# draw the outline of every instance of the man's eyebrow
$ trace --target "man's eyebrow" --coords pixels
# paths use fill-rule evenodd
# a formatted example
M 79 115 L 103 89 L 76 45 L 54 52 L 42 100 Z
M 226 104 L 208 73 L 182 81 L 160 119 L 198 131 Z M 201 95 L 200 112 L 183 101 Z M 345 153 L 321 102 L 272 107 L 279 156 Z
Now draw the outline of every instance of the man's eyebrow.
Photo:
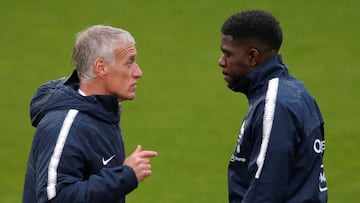
M 232 53 L 230 51 L 225 48 L 221 46 L 220 49 L 223 53 Z
M 131 54 L 127 57 L 132 58 L 136 58 L 137 54 L 135 53 L 133 54 Z

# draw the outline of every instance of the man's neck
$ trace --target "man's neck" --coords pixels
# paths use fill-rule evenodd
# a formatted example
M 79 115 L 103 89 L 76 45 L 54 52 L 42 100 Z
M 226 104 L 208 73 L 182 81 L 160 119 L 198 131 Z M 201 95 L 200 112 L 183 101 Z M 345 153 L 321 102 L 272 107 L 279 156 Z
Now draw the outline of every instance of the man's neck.
M 79 94 L 83 96 L 87 96 L 79 87 L 78 92 Z
M 107 94 L 107 92 L 105 92 L 103 86 L 102 81 L 95 78 L 87 81 L 81 81 L 80 79 L 79 90 L 81 90 L 85 95 L 89 96 L 94 95 L 100 95 Z

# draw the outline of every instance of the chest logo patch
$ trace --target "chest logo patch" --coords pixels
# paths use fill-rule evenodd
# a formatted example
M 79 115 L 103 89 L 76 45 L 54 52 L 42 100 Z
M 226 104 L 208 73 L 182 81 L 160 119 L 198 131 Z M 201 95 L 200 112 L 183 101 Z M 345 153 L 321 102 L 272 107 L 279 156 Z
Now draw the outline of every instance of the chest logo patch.
M 112 155 L 112 156 L 105 160 L 105 159 L 103 156 L 102 161 L 103 165 L 105 166 L 117 155 Z

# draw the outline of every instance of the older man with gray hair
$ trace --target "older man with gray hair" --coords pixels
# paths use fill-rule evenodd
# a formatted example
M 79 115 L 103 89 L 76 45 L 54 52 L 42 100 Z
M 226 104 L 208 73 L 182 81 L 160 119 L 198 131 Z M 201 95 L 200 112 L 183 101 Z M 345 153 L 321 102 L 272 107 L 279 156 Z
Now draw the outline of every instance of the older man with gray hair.
M 40 86 L 31 101 L 30 110 L 31 121 L 36 130 L 30 154 L 26 173 L 23 197 L 23 203 L 64 202 L 121 202 L 125 202 L 125 195 L 134 190 L 140 182 L 151 174 L 150 158 L 158 155 L 156 151 L 143 151 L 140 144 L 130 156 L 126 157 L 122 135 L 119 123 L 122 101 L 135 99 L 137 80 L 142 77 L 142 72 L 136 61 L 137 52 L 135 46 L 135 41 L 129 32 L 122 29 L 100 25 L 95 25 L 79 33 L 73 49 L 73 63 L 76 69 L 69 77 L 51 81 Z

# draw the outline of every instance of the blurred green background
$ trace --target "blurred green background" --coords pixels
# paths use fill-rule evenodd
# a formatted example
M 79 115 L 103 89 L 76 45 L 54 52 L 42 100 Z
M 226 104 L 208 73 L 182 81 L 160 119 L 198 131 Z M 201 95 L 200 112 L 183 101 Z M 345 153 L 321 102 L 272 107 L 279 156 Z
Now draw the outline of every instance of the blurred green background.
M 0 101 L 1 110 L 0 119 L 0 203 L 21 202 L 25 169 L 34 130 L 30 125 L 29 112 L 29 103 L 34 92 L 41 83 L 68 75 L 71 71 L 71 51 L 76 33 L 93 24 L 105 24 L 119 27 L 129 30 L 137 40 L 138 60 L 144 75 L 138 86 L 136 100 L 123 103 L 122 126 L 128 154 L 140 143 L 143 148 L 157 150 L 160 156 L 152 160 L 153 175 L 140 184 L 138 188 L 127 197 L 128 203 L 163 202 L 212 203 L 227 202 L 227 165 L 235 144 L 242 119 L 247 110 L 247 100 L 244 95 L 231 92 L 226 86 L 217 63 L 220 54 L 220 27 L 227 17 L 238 11 L 251 8 L 265 9 L 277 17 L 281 23 L 284 34 L 283 46 L 280 51 L 292 74 L 303 81 L 318 102 L 326 122 L 326 142 L 325 167 L 329 191 L 329 203 L 360 202 L 358 194 L 360 190 L 359 159 L 360 130 L 357 126 L 359 121 L 360 74 L 360 25 L 360 0 L 294 0 L 290 1 L 218 0 L 183 0 L 179 1 L 157 0 L 116 0 L 106 1 L 84 0 L 64 1 L 42 0 L 35 1 L 21 0 L 0 2 L 0 86 L 2 94 Z

